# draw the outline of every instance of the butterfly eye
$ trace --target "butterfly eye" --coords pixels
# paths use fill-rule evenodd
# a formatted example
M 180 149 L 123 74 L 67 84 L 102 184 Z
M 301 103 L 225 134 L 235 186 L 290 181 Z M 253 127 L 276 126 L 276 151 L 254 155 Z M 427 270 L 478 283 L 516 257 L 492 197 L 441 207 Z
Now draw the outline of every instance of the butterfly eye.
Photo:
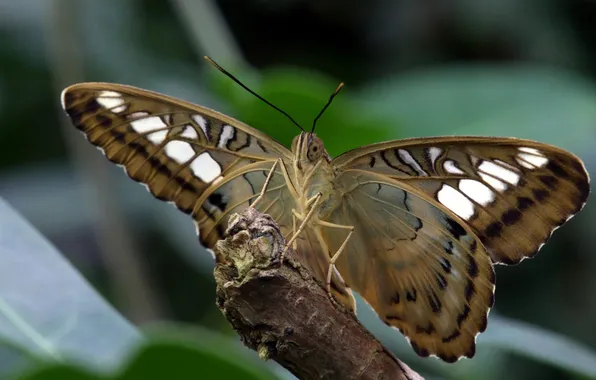
M 307 158 L 311 161 L 315 161 L 319 159 L 321 157 L 323 150 L 323 148 L 319 140 L 313 140 L 309 145 L 307 154 Z

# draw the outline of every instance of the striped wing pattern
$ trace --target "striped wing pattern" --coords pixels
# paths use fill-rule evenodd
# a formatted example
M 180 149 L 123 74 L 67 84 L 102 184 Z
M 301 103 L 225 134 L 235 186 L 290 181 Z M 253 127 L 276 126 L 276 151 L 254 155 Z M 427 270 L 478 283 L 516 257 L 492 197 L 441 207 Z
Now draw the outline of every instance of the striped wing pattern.
M 290 152 L 269 138 L 258 139 L 260 132 L 247 133 L 236 127 L 237 121 L 204 108 L 182 103 L 177 100 L 126 86 L 88 83 L 69 87 L 63 94 L 63 106 L 74 125 L 81 130 L 89 141 L 101 149 L 108 159 L 122 166 L 131 178 L 147 185 L 150 192 L 156 197 L 173 203 L 183 212 L 197 216 L 201 211 L 197 204 L 198 196 L 212 190 L 226 175 L 245 172 L 247 166 L 252 165 L 260 170 L 270 168 L 275 160 L 281 157 L 291 157 Z M 245 126 L 251 132 L 252 128 Z

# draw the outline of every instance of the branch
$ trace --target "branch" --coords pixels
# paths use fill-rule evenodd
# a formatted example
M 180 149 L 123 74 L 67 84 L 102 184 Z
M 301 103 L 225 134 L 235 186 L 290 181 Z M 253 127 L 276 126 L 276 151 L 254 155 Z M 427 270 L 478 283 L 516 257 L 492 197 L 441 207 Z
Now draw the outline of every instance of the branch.
M 331 301 L 325 289 L 312 278 L 293 251 L 287 252 L 282 266 L 278 265 L 280 254 L 285 245 L 285 240 L 274 219 L 253 209 L 248 209 L 240 215 L 232 216 L 228 230 L 230 237 L 217 243 L 215 248 L 217 264 L 214 272 L 217 286 L 217 305 L 240 336 L 245 345 L 258 352 L 261 358 L 274 360 L 301 379 L 403 379 L 416 380 L 422 378 L 390 353 L 360 324 L 352 313 L 343 310 Z

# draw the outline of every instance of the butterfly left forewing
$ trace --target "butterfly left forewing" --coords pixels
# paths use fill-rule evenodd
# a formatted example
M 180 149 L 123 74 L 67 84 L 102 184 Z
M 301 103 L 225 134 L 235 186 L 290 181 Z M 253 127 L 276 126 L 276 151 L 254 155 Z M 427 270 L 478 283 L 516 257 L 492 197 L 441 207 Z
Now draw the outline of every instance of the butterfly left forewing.
M 292 176 L 294 155 L 284 147 L 263 133 L 232 118 L 203 107 L 163 95 L 129 86 L 105 83 L 82 83 L 71 86 L 64 90 L 62 98 L 63 107 L 73 123 L 91 143 L 101 149 L 108 159 L 121 166 L 132 179 L 144 184 L 153 195 L 162 200 L 171 202 L 184 212 L 190 214 L 197 224 L 200 241 L 208 248 L 212 248 L 217 241 L 225 237 L 229 217 L 249 207 L 260 195 L 270 171 L 275 167 L 263 196 L 255 208 L 274 217 L 286 239 L 293 234 L 292 209 L 296 208 L 295 190 L 288 188 L 288 178 Z M 314 235 L 297 243 L 306 256 L 305 262 L 319 281 L 324 281 L 329 260 L 322 252 L 322 248 Z M 349 309 L 354 309 L 353 298 L 339 276 L 333 276 L 335 298 Z
M 514 264 L 527 257 L 533 256 L 548 239 L 554 230 L 567 221 L 583 207 L 589 194 L 589 178 L 581 160 L 569 152 L 553 146 L 532 141 L 512 138 L 470 137 L 440 137 L 403 140 L 372 145 L 351 151 L 335 159 L 334 163 L 339 171 L 352 170 L 362 170 L 377 173 L 408 184 L 414 189 L 428 195 L 435 204 L 456 213 L 459 219 L 469 226 L 487 248 L 495 263 Z
M 260 193 L 263 173 L 267 174 L 277 159 L 290 163 L 293 155 L 285 148 L 259 131 L 231 118 L 208 109 L 163 95 L 128 86 L 103 83 L 81 83 L 69 87 L 63 91 L 63 106 L 74 125 L 82 132 L 91 143 L 101 149 L 108 159 L 123 167 L 131 178 L 146 185 L 149 191 L 158 198 L 173 203 L 181 210 L 192 215 L 199 225 L 204 241 L 209 248 L 224 234 L 231 211 L 248 205 Z M 272 198 L 282 202 L 276 206 L 279 210 L 293 207 L 293 200 L 285 183 L 279 182 L 277 174 L 274 178 L 274 187 L 267 192 L 263 205 L 270 205 Z M 225 184 L 236 184 L 235 188 Z

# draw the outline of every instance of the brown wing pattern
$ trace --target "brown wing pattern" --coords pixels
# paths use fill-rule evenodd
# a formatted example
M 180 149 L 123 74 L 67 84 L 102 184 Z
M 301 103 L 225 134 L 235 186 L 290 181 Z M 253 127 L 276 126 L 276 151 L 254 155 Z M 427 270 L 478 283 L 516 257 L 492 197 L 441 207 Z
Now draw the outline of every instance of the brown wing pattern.
M 589 194 L 589 178 L 581 160 L 569 152 L 556 147 L 527 140 L 510 138 L 468 137 L 447 137 L 414 139 L 372 145 L 345 153 L 333 161 L 339 170 L 362 170 L 381 174 L 406 183 L 414 189 L 428 195 L 437 203 L 456 213 L 460 219 L 471 227 L 496 263 L 515 264 L 527 257 L 533 256 L 548 239 L 554 230 L 567 221 L 583 207 Z
M 398 329 L 408 338 L 415 351 L 422 356 L 436 355 L 451 363 L 462 356 L 473 357 L 475 352 L 475 336 L 486 329 L 488 309 L 493 305 L 494 273 L 489 256 L 479 240 L 466 225 L 460 222 L 452 215 L 435 206 L 425 197 L 402 187 L 395 181 L 376 174 L 350 170 L 339 177 L 336 183 L 346 189 L 342 205 L 329 216 L 331 222 L 356 227 L 350 243 L 340 257 L 337 266 L 348 286 L 357 291 L 373 308 L 385 323 Z M 337 250 L 346 236 L 331 229 L 323 229 L 326 240 L 332 250 Z
M 101 149 L 108 159 L 122 166 L 131 178 L 144 184 L 155 197 L 173 203 L 181 210 L 192 215 L 200 224 L 202 241 L 210 248 L 223 235 L 231 209 L 221 210 L 223 206 L 236 205 L 235 212 L 247 206 L 261 190 L 262 178 L 277 159 L 287 160 L 291 158 L 291 152 L 262 133 L 233 119 L 208 109 L 162 95 L 128 86 L 99 83 L 84 83 L 69 87 L 63 93 L 63 107 L 74 124 L 92 144 Z M 273 185 L 262 205 L 272 207 L 270 199 L 283 199 L 283 207 L 293 207 L 293 199 L 276 174 Z M 271 210 L 281 215 L 282 209 L 277 205 Z M 279 223 L 286 224 L 281 218 Z

